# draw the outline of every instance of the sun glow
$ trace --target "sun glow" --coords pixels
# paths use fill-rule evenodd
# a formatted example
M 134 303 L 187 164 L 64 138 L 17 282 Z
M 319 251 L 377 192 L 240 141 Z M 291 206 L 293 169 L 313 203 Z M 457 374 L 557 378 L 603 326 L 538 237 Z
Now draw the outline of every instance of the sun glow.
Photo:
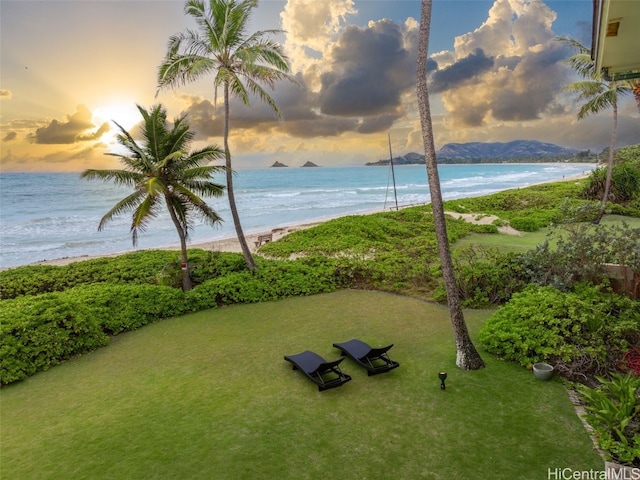
M 103 137 L 103 141 L 112 142 L 119 131 L 114 122 L 116 122 L 126 130 L 129 131 L 138 123 L 142 120 L 140 113 L 134 103 L 113 102 L 107 105 L 98 107 L 93 110 L 93 121 L 96 126 L 99 126 L 106 122 L 110 125 L 110 131 Z

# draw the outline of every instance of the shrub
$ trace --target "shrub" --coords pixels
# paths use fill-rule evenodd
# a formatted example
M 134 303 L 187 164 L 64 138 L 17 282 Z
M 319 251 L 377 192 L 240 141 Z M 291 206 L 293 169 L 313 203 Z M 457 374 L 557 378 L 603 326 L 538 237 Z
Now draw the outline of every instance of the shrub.
M 526 232 L 532 232 L 536 231 L 540 227 L 535 219 L 531 218 L 516 217 L 510 220 L 510 225 L 515 229 L 519 231 Z
M 24 295 L 34 295 L 65 290 L 80 285 L 106 282 L 117 283 L 151 284 L 155 283 L 156 275 L 169 263 L 176 260 L 176 252 L 161 250 L 150 250 L 125 254 L 116 257 L 102 258 L 76 262 L 63 266 L 40 265 L 17 267 L 0 272 L 0 298 L 4 300 Z
M 37 296 L 23 297 L 0 302 L 0 385 L 20 380 L 39 371 L 45 370 L 73 356 L 91 351 L 108 343 L 108 335 L 132 330 L 158 319 L 176 316 L 186 312 L 183 293 L 177 289 L 147 285 L 127 285 L 95 284 Z
M 187 312 L 184 295 L 181 290 L 165 286 L 139 285 L 97 284 L 77 287 L 64 292 L 63 297 L 68 297 L 78 304 L 88 305 L 90 313 L 100 324 L 104 332 L 111 335 L 133 330 L 159 319 L 178 316 Z
M 489 319 L 480 332 L 479 337 L 486 350 L 502 358 L 525 366 L 542 361 L 554 364 L 559 372 L 568 378 L 591 384 L 595 375 L 602 375 L 613 369 L 629 346 L 640 340 L 640 309 L 638 303 L 628 298 L 609 293 L 603 287 L 582 286 L 573 292 L 562 292 L 552 287 L 540 287 L 531 285 L 521 292 L 517 293 Z
M 623 163 L 614 166 L 612 171 L 611 186 L 608 200 L 617 203 L 625 203 L 630 201 L 637 197 L 640 193 L 640 166 L 630 163 Z M 607 170 L 606 166 L 594 170 L 589 177 L 582 194 L 585 198 L 593 200 L 601 199 L 604 193 Z
M 75 355 L 93 350 L 108 343 L 108 336 L 104 333 L 98 320 L 91 313 L 91 309 L 85 304 L 76 302 L 58 293 L 53 293 L 35 297 L 25 297 L 2 302 L 0 306 L 0 384 L 4 385 L 22 379 L 39 371 L 45 370 Z
M 253 303 L 300 295 L 308 295 L 334 291 L 336 287 L 335 265 L 331 260 L 315 257 L 291 261 L 274 261 L 263 264 L 256 272 L 245 271 L 229 273 L 223 276 L 206 281 L 185 294 L 188 308 L 193 311 L 239 303 Z
M 457 287 L 463 306 L 470 308 L 484 308 L 505 303 L 516 292 L 523 290 L 529 282 L 518 255 L 511 253 L 504 255 L 497 250 L 475 247 L 458 250 L 453 258 Z M 434 295 L 436 302 L 446 302 L 446 293 L 443 286 L 439 286 Z
M 629 163 L 635 165 L 640 166 L 640 144 L 638 144 L 620 148 L 615 152 L 615 160 L 616 164 L 623 163 Z
M 600 283 L 604 280 L 603 265 L 611 263 L 628 266 L 636 273 L 640 273 L 640 250 L 639 246 L 640 228 L 633 228 L 624 223 L 617 225 L 579 223 L 575 224 L 563 224 L 551 233 L 547 240 L 534 249 L 520 255 L 519 259 L 531 282 L 540 285 L 549 285 L 562 290 L 569 290 L 577 281 L 588 281 L 592 283 Z
M 640 377 L 629 374 L 625 375 L 614 373 L 610 379 L 598 378 L 602 385 L 594 389 L 584 386 L 579 386 L 579 392 L 585 407 L 587 421 L 594 429 L 599 446 L 606 451 L 611 459 L 623 464 L 640 467 Z

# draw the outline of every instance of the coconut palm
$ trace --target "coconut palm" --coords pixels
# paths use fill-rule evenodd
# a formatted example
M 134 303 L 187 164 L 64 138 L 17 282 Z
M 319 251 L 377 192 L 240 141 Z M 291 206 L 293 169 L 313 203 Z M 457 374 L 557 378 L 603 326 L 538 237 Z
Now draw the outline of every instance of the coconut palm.
M 631 82 L 631 90 L 635 100 L 638 111 L 640 114 L 640 79 L 636 79 Z
M 595 224 L 599 223 L 604 213 L 610 193 L 617 132 L 618 108 L 618 98 L 631 91 L 631 83 L 627 81 L 606 81 L 597 70 L 589 49 L 576 40 L 563 36 L 560 40 L 568 44 L 578 51 L 567 61 L 583 80 L 577 81 L 568 85 L 565 89 L 578 93 L 578 101 L 585 101 L 578 111 L 577 118 L 582 119 L 589 115 L 596 114 L 608 108 L 612 109 L 613 122 L 607 161 L 607 172 L 602 200 L 598 213 L 593 221 Z
M 112 181 L 117 184 L 133 187 L 133 192 L 121 200 L 102 217 L 98 226 L 99 232 L 113 218 L 125 212 L 132 211 L 131 233 L 133 245 L 137 246 L 138 234 L 146 230 L 150 221 L 158 216 L 164 204 L 177 231 L 180 240 L 184 290 L 190 290 L 192 285 L 189 273 L 186 242 L 187 243 L 194 213 L 213 225 L 221 221 L 219 216 L 200 196 L 222 196 L 225 187 L 211 181 L 212 175 L 225 167 L 205 165 L 212 160 L 221 159 L 224 154 L 219 147 L 211 145 L 189 152 L 189 147 L 195 133 L 191 130 L 184 117 L 176 118 L 172 126 L 168 123 L 165 109 L 159 104 L 149 110 L 137 105 L 143 119 L 141 130 L 144 142 L 140 144 L 118 123 L 114 122 L 120 131 L 117 137 L 117 142 L 126 149 L 128 153 L 107 153 L 120 159 L 125 169 L 104 170 L 88 169 L 81 174 L 81 178 Z
M 268 35 L 281 32 L 277 30 L 258 31 L 251 34 L 247 32 L 250 13 L 257 4 L 257 0 L 208 0 L 207 4 L 202 0 L 189 0 L 185 5 L 185 12 L 196 20 L 197 30 L 188 30 L 170 37 L 167 53 L 158 71 L 158 88 L 164 88 L 187 84 L 207 75 L 213 75 L 214 103 L 217 103 L 218 88 L 223 87 L 224 123 L 223 132 L 226 167 L 227 193 L 235 229 L 247 266 L 255 270 L 255 263 L 245 239 L 236 205 L 229 143 L 230 95 L 239 98 L 245 105 L 249 105 L 251 94 L 255 95 L 280 115 L 280 109 L 262 85 L 273 87 L 275 82 L 282 79 L 294 80 L 289 76 L 289 65 L 280 45 L 269 39 Z
M 458 367 L 468 370 L 475 370 L 483 367 L 484 363 L 472 342 L 468 332 L 461 305 L 449 247 L 440 182 L 438 173 L 428 92 L 426 72 L 428 45 L 431 17 L 432 0 L 421 0 L 421 15 L 419 35 L 417 67 L 417 95 L 425 153 L 426 163 L 435 228 L 446 291 L 449 310 L 456 346 L 456 363 Z

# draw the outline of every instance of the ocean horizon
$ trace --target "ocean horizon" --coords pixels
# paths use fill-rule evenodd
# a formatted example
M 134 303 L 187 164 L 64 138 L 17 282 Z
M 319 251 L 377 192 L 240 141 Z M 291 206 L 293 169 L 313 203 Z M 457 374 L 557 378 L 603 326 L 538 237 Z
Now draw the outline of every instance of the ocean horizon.
M 98 181 L 81 180 L 78 173 L 0 173 L 0 269 L 64 258 L 122 253 L 138 250 L 179 246 L 177 234 L 166 212 L 151 222 L 147 230 L 139 234 L 137 249 L 132 246 L 129 214 L 117 217 L 100 232 L 96 229 L 102 216 L 130 191 L 126 188 Z M 248 234 L 321 221 L 343 216 L 395 209 L 397 203 L 399 207 L 429 203 L 430 199 L 426 167 L 422 165 L 395 166 L 395 195 L 391 171 L 388 167 L 356 166 L 334 167 L 238 169 L 234 175 L 236 199 L 244 232 Z M 484 195 L 585 174 L 596 168 L 594 164 L 568 163 L 537 163 L 533 164 L 481 164 L 438 165 L 442 192 L 444 200 Z M 214 227 L 195 221 L 191 232 L 190 245 L 236 237 L 226 196 L 208 200 L 208 204 L 225 220 L 220 226 Z M 214 179 L 224 185 L 224 178 L 221 174 Z

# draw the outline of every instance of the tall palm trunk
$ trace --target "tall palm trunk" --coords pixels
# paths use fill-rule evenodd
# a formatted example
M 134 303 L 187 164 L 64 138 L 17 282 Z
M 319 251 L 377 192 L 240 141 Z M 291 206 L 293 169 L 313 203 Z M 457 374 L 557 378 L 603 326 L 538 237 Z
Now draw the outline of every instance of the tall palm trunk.
M 235 196 L 233 186 L 233 173 L 231 163 L 231 155 L 228 142 L 230 110 L 229 101 L 229 83 L 225 80 L 224 87 L 224 145 L 226 172 L 227 192 L 232 216 L 238 240 L 247 266 L 252 270 L 256 270 L 256 265 L 245 238 L 242 228 L 235 200 Z
M 443 204 L 438 171 L 437 167 L 426 75 L 427 56 L 431 17 L 432 0 L 422 0 L 418 51 L 417 72 L 417 94 L 422 130 L 431 199 L 431 204 L 434 217 L 435 228 L 446 291 L 451 321 L 456 345 L 456 366 L 466 370 L 475 370 L 484 367 L 484 362 L 475 348 L 470 338 L 464 317 L 459 296 L 449 248 Z
M 596 217 L 592 222 L 594 224 L 599 224 L 605 212 L 607 202 L 609 198 L 611 188 L 613 167 L 615 152 L 615 147 L 617 136 L 617 101 L 615 98 L 612 103 L 613 117 L 613 123 L 609 149 L 607 163 L 607 171 L 605 181 L 603 196 L 601 202 L 600 208 Z
M 182 285 L 183 291 L 188 291 L 192 289 L 193 285 L 190 276 L 188 261 L 187 249 L 186 234 L 183 227 L 167 197 L 165 197 L 166 204 L 171 218 L 175 226 L 179 236 L 181 248 L 181 258 L 182 280 Z
M 637 107 L 639 114 L 640 112 L 640 79 L 637 79 L 632 82 L 631 87 L 632 93 L 634 97 Z

